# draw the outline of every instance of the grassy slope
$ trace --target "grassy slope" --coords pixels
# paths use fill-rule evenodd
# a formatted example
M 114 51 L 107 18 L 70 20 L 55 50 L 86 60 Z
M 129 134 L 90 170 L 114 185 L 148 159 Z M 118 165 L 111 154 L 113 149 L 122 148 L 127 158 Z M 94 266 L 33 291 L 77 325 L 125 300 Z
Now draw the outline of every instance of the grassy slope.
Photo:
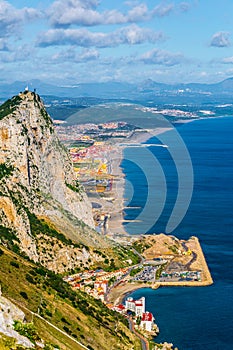
M 0 282 L 2 287 L 2 291 L 4 296 L 14 300 L 17 304 L 27 308 L 35 312 L 40 308 L 40 314 L 49 321 L 61 329 L 67 332 L 79 341 L 92 349 L 140 349 L 140 345 L 138 341 L 128 329 L 127 324 L 121 316 L 109 310 L 100 302 L 81 292 L 73 292 L 69 286 L 55 275 L 47 270 L 47 276 L 45 275 L 46 271 L 27 261 L 1 246 L 3 253 L 0 257 Z M 59 333 L 39 319 L 34 316 L 34 322 L 40 337 L 51 343 L 59 345 L 61 349 L 73 350 L 81 348 L 65 336 Z M 32 315 L 26 312 L 28 321 L 32 320 Z M 28 300 L 19 293 L 26 292 Z M 18 267 L 14 266 L 17 262 Z
M 113 121 L 123 121 L 141 128 L 151 128 L 167 126 L 162 120 L 160 115 L 154 114 L 150 112 L 143 112 L 136 108 L 142 106 L 134 105 L 124 105 L 118 104 L 107 104 L 108 108 L 101 106 L 96 106 L 82 110 L 68 117 L 66 120 L 69 125 L 90 123 L 94 123 L 98 124 Z

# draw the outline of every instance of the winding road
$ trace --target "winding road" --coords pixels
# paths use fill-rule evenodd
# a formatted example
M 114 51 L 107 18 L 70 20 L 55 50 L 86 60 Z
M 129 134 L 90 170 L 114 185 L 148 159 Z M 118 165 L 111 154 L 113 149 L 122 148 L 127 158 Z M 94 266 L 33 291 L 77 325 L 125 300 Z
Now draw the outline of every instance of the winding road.
M 139 338 L 140 338 L 142 346 L 142 350 L 149 350 L 149 343 L 147 339 L 140 334 L 135 330 L 133 321 L 131 317 L 129 317 L 128 320 L 129 324 L 129 328 L 131 332 L 132 332 Z

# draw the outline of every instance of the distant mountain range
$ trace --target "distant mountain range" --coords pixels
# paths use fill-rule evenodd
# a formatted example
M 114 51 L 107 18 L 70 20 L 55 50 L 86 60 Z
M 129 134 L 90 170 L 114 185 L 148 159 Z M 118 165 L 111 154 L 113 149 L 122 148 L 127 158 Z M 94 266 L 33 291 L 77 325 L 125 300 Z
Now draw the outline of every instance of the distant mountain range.
M 59 86 L 46 83 L 39 80 L 25 81 L 17 81 L 10 84 L 0 83 L 0 98 L 5 99 L 17 94 L 21 91 L 23 91 L 27 85 L 31 91 L 35 90 L 42 95 L 51 95 L 61 97 L 91 97 L 113 99 L 136 99 L 140 100 L 157 97 L 168 96 L 172 97 L 183 96 L 189 97 L 194 96 L 221 96 L 230 97 L 233 92 L 233 77 L 217 83 L 211 84 L 194 83 L 182 84 L 167 84 L 159 83 L 149 79 L 138 84 L 132 84 L 121 82 L 91 83 L 83 83 L 72 86 Z

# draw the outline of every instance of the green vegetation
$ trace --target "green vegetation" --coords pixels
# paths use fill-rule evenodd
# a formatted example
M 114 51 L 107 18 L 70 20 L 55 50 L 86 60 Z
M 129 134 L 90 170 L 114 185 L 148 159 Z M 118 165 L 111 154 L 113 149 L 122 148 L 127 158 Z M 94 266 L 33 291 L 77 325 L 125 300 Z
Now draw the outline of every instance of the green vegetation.
M 1 163 L 0 166 L 0 180 L 5 177 L 8 177 L 12 175 L 14 168 L 13 166 L 9 165 L 8 165 L 5 163 Z
M 171 245 L 167 247 L 175 254 L 178 254 L 178 247 L 175 245 Z
M 21 135 L 23 136 L 27 136 L 28 135 L 28 131 L 27 127 L 23 124 L 22 123 L 22 128 Z M 30 140 L 28 137 L 28 142 L 29 144 Z
M 156 274 L 156 279 L 159 279 L 161 276 L 161 274 L 167 264 L 166 263 L 162 265 L 157 269 Z
M 19 240 L 17 236 L 15 235 L 14 231 L 9 228 L 5 227 L 1 225 L 0 226 L 0 242 L 4 244 L 10 249 L 17 253 L 19 253 L 19 248 L 17 242 L 18 244 Z M 1 253 L 0 255 L 1 257 Z
M 146 241 L 144 237 L 140 240 L 134 241 L 132 245 L 136 251 L 137 250 L 141 255 L 146 249 L 150 248 L 150 244 L 146 243 Z
M 14 325 L 13 326 L 15 331 L 16 331 L 21 335 L 27 337 L 34 345 L 36 341 L 40 341 L 41 340 L 37 332 L 33 323 L 23 323 L 20 321 L 14 321 Z
M 114 248 L 114 252 L 118 255 L 121 261 L 124 262 L 129 262 L 129 260 L 131 260 L 131 264 L 130 265 L 135 265 L 139 263 L 140 261 L 140 257 L 136 254 L 133 251 L 131 247 L 126 247 L 118 245 L 117 244 Z M 130 264 L 128 263 L 126 264 L 128 265 Z M 122 267 L 124 266 L 123 264 Z
M 143 268 L 144 267 L 139 267 L 132 269 L 130 272 L 130 276 L 132 277 L 139 273 Z
M 126 267 L 130 265 L 134 265 L 140 262 L 140 259 L 138 255 L 133 252 L 131 248 L 127 248 L 123 246 L 118 245 L 114 245 L 116 246 L 110 248 L 106 248 L 101 251 L 96 249 L 93 250 L 93 253 L 97 254 L 103 258 L 104 260 L 100 261 L 92 266 L 93 270 L 94 269 L 102 268 L 105 271 L 109 271 L 107 272 L 113 271 L 117 269 Z
M 10 264 L 10 265 L 15 267 L 18 268 L 19 268 L 19 264 L 15 261 L 11 261 Z
M 142 106 L 137 104 L 125 105 L 120 104 L 122 103 L 109 103 L 106 108 L 105 106 L 97 105 L 90 108 L 86 108 L 72 115 L 66 120 L 69 125 L 89 123 L 93 123 L 97 124 L 114 121 L 123 121 L 138 128 L 147 128 L 162 127 L 166 127 L 166 124 L 159 114 L 157 116 L 151 112 L 147 111 L 147 112 L 141 110 Z
M 66 238 L 63 234 L 59 232 L 55 229 L 49 226 L 43 219 L 39 219 L 36 215 L 32 213 L 28 210 L 26 210 L 29 219 L 31 231 L 34 236 L 38 235 L 39 234 L 45 234 L 52 237 L 55 237 L 64 243 L 64 244 L 69 245 L 73 244 L 73 242 L 69 239 Z
M 23 307 L 26 307 L 35 313 L 39 312 L 42 317 L 50 322 L 88 347 L 96 350 L 100 349 L 107 350 L 110 348 L 123 349 L 141 349 L 140 343 L 128 329 L 127 320 L 115 312 L 110 310 L 100 301 L 95 299 L 81 291 L 75 291 L 63 280 L 61 276 L 54 273 L 41 266 L 38 266 L 22 258 L 3 247 L 0 249 L 5 253 L 0 256 L 0 279 L 3 295 L 14 300 L 19 304 L 26 315 L 27 322 L 27 326 L 23 327 L 23 332 L 29 332 L 29 337 L 38 337 L 51 344 L 57 344 L 61 349 L 72 350 L 79 350 L 79 346 L 75 342 L 56 330 L 34 315 L 33 320 L 33 326 L 31 329 L 32 315 Z M 13 257 L 17 258 L 18 268 L 11 264 Z M 117 323 L 117 332 L 115 330 Z
M 0 349 L 3 350 L 28 350 L 28 348 L 27 348 L 22 345 L 16 344 L 16 340 L 14 338 L 10 337 L 7 336 L 1 333 L 0 334 Z M 50 349 L 53 350 L 54 348 Z
M 26 292 L 22 291 L 21 290 L 20 294 L 23 298 L 27 300 L 28 298 L 28 296 Z
M 80 195 L 81 191 L 81 187 L 80 187 L 78 182 L 76 182 L 76 186 L 70 184 L 66 182 L 65 181 L 65 185 L 70 189 L 75 192 L 79 193 Z
M 10 114 L 14 111 L 15 111 L 17 107 L 20 103 L 23 100 L 18 96 L 19 95 L 15 96 L 11 99 L 10 99 L 3 103 L 0 107 L 0 120 L 4 118 L 6 116 Z
M 50 115 L 53 119 L 64 120 L 68 118 L 68 117 L 81 110 L 82 109 L 87 108 L 84 106 L 75 105 L 67 106 L 68 105 L 64 106 L 59 104 L 60 105 L 52 105 L 49 107 L 47 107 L 47 109 Z M 48 97 L 43 98 L 46 100 Z
M 52 125 L 52 121 L 49 115 L 45 109 L 46 108 L 40 108 L 40 112 L 45 121 L 47 126 L 51 126 Z M 51 128 L 50 131 L 51 133 L 54 132 L 53 128 Z

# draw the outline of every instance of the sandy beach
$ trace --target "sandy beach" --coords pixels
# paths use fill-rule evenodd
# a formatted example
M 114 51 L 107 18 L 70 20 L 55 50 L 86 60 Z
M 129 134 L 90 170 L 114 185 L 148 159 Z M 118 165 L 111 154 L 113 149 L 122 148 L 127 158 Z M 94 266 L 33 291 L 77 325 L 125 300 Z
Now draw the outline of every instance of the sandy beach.
M 110 164 L 111 174 L 114 179 L 110 198 L 101 197 L 99 196 L 98 201 L 102 206 L 101 210 L 111 215 L 109 216 L 107 234 L 111 236 L 113 234 L 122 234 L 125 236 L 129 235 L 124 228 L 123 221 L 124 223 L 124 209 L 125 205 L 124 200 L 125 176 L 122 170 L 121 165 L 124 155 L 124 149 L 127 148 L 127 143 L 131 144 L 134 143 L 141 143 L 145 142 L 152 137 L 173 129 L 171 128 L 156 128 L 158 129 L 140 132 L 136 132 L 122 145 L 119 143 L 115 143 L 108 155 L 108 160 Z M 140 283 L 125 283 L 113 288 L 109 295 L 109 302 L 116 304 L 120 303 L 126 295 L 134 290 L 141 288 L 151 288 L 155 289 L 161 286 L 202 286 L 211 285 L 213 281 L 203 254 L 199 241 L 197 237 L 192 238 L 189 248 L 197 254 L 198 258 L 193 265 L 193 269 L 202 271 L 202 281 L 196 281 L 156 282 L 152 284 Z
M 127 283 L 127 284 L 116 287 L 112 289 L 108 296 L 108 301 L 113 304 L 116 305 L 117 305 L 121 304 L 126 296 L 135 290 L 143 288 L 150 288 L 150 286 L 148 284 L 144 283 Z
M 124 149 L 127 148 L 127 143 L 142 143 L 155 136 L 163 133 L 167 131 L 172 130 L 172 128 L 157 128 L 146 131 L 139 131 L 134 133 L 126 142 L 124 140 L 124 146 L 121 146 L 118 142 L 114 146 L 114 150 L 109 155 L 109 159 L 111 163 L 112 173 L 115 179 L 113 184 L 112 193 L 112 197 L 114 197 L 114 200 L 111 206 L 106 201 L 102 201 L 102 205 L 103 209 L 109 212 L 110 216 L 108 232 L 110 234 L 129 234 L 125 231 L 123 223 L 124 219 L 124 215 L 123 211 L 125 206 L 124 205 L 125 176 L 120 166 L 124 156 Z

